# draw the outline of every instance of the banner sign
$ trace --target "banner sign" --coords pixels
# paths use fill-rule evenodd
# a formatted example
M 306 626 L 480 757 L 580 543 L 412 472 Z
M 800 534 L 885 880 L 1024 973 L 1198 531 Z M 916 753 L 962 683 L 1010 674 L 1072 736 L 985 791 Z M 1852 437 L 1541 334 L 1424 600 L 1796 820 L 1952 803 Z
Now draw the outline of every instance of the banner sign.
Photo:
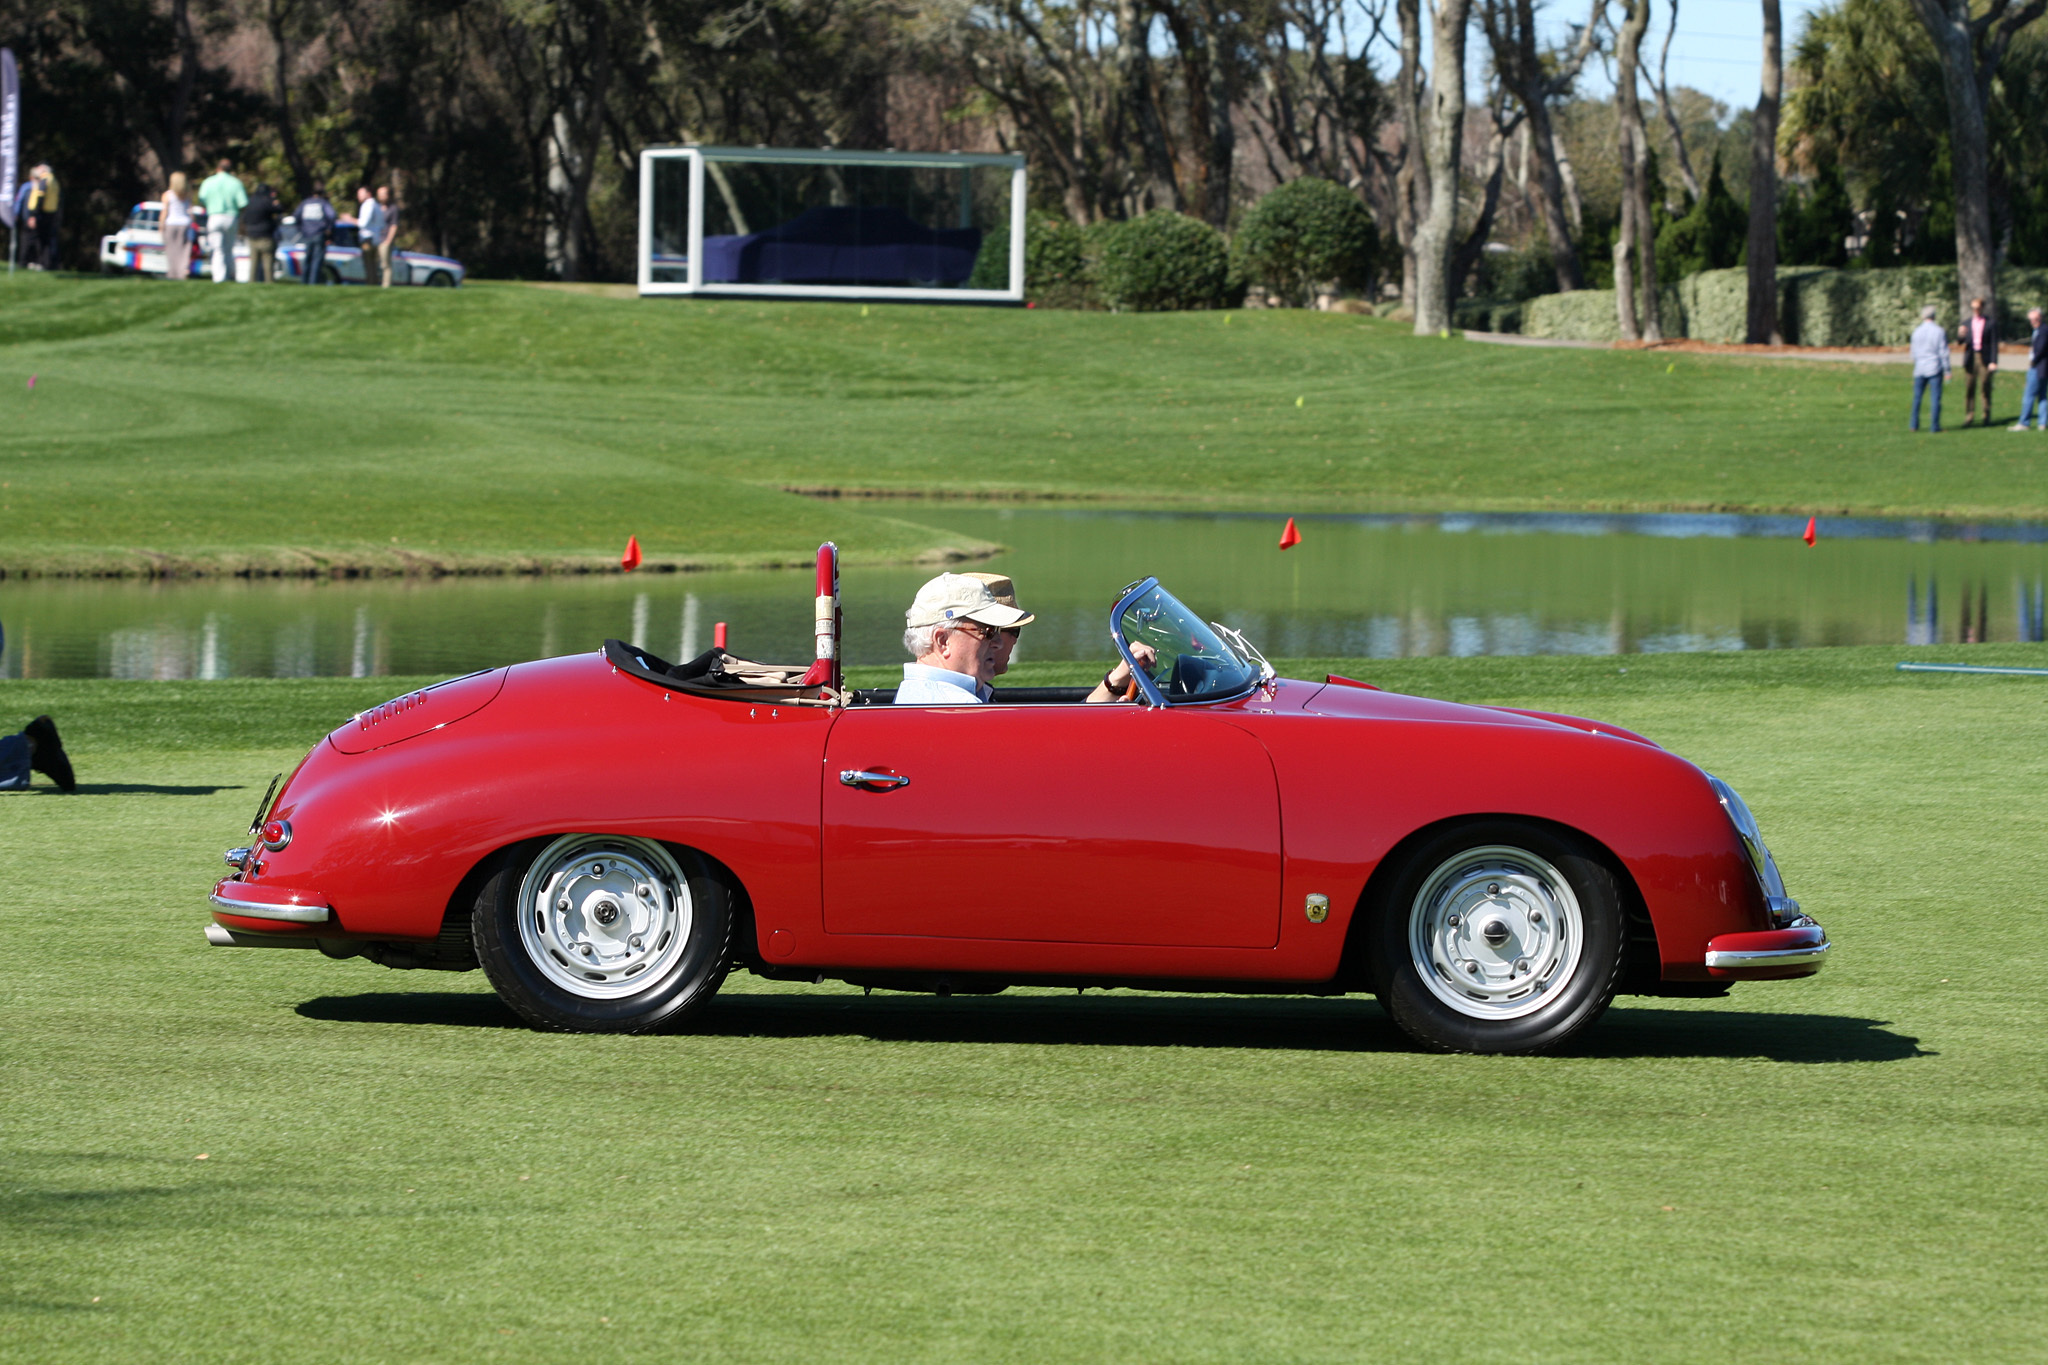
M 14 201 L 16 197 L 20 122 L 20 92 L 16 62 L 11 49 L 0 48 L 0 222 L 11 228 L 15 227 Z

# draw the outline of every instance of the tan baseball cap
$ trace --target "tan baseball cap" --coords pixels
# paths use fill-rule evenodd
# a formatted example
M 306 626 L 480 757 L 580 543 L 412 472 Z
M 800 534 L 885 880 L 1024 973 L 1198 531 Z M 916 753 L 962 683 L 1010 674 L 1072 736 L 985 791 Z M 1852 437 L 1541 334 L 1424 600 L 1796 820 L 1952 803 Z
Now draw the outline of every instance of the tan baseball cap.
M 984 582 L 966 574 L 944 573 L 930 580 L 921 587 L 906 615 L 906 624 L 913 628 L 937 625 L 956 620 L 971 620 L 999 628 L 1014 627 L 1030 617 L 1015 607 L 999 602 Z
M 985 584 L 996 601 L 1004 605 L 1022 610 L 1017 601 L 1014 582 L 1010 577 L 986 572 L 971 572 L 960 576 L 976 579 Z M 1027 613 L 1014 625 L 1021 626 L 1035 621 L 1035 614 Z

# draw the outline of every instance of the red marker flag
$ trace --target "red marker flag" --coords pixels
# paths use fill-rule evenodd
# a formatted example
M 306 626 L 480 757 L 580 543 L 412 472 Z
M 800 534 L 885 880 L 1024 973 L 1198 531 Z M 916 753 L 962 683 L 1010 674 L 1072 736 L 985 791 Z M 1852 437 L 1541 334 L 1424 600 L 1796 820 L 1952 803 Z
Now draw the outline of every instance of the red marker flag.
M 1811 515 L 1802 537 L 1804 543 L 1810 547 L 1816 544 L 1817 538 L 1817 518 Z
M 1284 551 L 1291 548 L 1300 543 L 1302 538 L 1296 526 L 1295 519 L 1290 515 L 1278 543 L 1278 548 Z
M 629 572 L 639 567 L 642 561 L 642 554 L 636 535 L 631 535 L 620 561 L 622 570 Z

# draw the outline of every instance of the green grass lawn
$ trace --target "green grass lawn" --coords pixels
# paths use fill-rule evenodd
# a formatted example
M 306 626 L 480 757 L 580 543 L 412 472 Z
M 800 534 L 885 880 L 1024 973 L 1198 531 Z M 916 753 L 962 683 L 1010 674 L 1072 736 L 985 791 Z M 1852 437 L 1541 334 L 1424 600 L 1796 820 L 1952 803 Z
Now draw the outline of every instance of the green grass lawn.
M 1734 781 L 1758 812 L 1792 886 L 1837 942 L 1828 972 L 1703 1003 L 1625 999 L 1567 1055 L 1538 1059 L 1437 1057 L 1411 1051 L 1372 1002 L 1028 992 L 944 1000 L 734 979 L 698 1034 L 641 1038 L 539 1036 L 516 1027 L 478 975 L 394 974 L 361 962 L 203 947 L 204 891 L 267 781 L 325 730 L 405 681 L 0 682 L 0 719 L 56 713 L 80 767 L 82 793 L 0 796 L 0 1098 L 0 1360 L 11 1361 L 1187 1361 L 2012 1361 L 2037 1358 L 2048 1323 L 2048 1156 L 2039 980 L 2048 967 L 2037 881 L 2048 876 L 2048 681 L 1895 674 L 1893 648 L 1743 655 L 1297 662 L 1438 695 L 1581 711 L 1639 729 Z M 2048 664 L 2044 646 L 1977 646 L 1971 659 Z M 1091 677 L 1089 665 L 1043 666 L 1017 681 Z
M 802 557 L 829 534 L 858 562 L 936 557 L 980 548 L 946 527 L 945 506 L 805 499 L 784 488 L 1096 498 L 1125 503 L 1273 509 L 1703 508 L 2048 516 L 2048 438 L 1984 430 L 1909 437 L 1903 368 L 1526 348 L 1415 338 L 1398 323 L 1302 312 L 1119 315 L 1054 311 L 618 299 L 487 283 L 448 291 L 231 287 L 20 275 L 0 288 L 0 569 L 603 566 L 637 533 L 653 563 L 767 563 Z

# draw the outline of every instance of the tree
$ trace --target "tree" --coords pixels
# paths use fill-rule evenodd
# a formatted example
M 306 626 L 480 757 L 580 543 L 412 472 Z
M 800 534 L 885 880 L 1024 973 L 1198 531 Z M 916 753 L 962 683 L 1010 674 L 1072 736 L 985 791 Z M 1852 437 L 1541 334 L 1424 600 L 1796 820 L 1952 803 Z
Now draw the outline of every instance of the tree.
M 1754 116 L 1749 217 L 1746 340 L 1751 343 L 1781 343 L 1777 311 L 1776 259 L 1777 229 L 1776 223 L 1778 183 L 1776 157 L 1782 75 L 1782 44 L 1779 0 L 1762 0 L 1763 54 L 1760 95 Z
M 1744 260 L 1745 211 L 1727 189 L 1718 151 L 1713 158 L 1707 185 L 1685 215 L 1665 225 L 1656 238 L 1657 268 L 1663 281 L 1670 282 L 1701 271 L 1732 268 Z
M 1584 288 L 1584 279 L 1573 237 L 1573 226 L 1550 108 L 1550 102 L 1569 90 L 1595 45 L 1599 23 L 1605 12 L 1607 0 L 1592 0 L 1591 10 L 1572 47 L 1564 53 L 1544 53 L 1538 49 L 1534 0 L 1481 0 L 1480 18 L 1500 81 L 1514 94 L 1528 123 L 1527 145 L 1532 156 L 1535 205 L 1548 242 L 1560 293 Z
M 1623 21 L 1616 38 L 1617 73 L 1616 80 L 1617 149 L 1622 173 L 1621 222 L 1613 253 L 1618 328 L 1624 340 L 1662 341 L 1655 257 L 1655 229 L 1650 191 L 1649 150 L 1638 88 L 1641 44 L 1649 22 L 1651 0 L 1623 0 Z M 1643 285 L 1639 325 L 1634 266 L 1639 266 Z
M 1967 315 L 1969 299 L 1982 297 L 1988 314 L 1996 317 L 1995 274 L 1997 264 L 1992 224 L 1988 116 L 1992 79 L 2016 33 L 2048 11 L 2048 0 L 2027 0 L 2016 7 L 2012 0 L 1989 0 L 1981 14 L 1973 15 L 1970 0 L 1914 0 L 1914 5 L 1935 45 L 1948 109 L 1960 315 Z
M 1429 175 L 1428 196 L 1415 230 L 1415 332 L 1432 335 L 1448 328 L 1451 320 L 1452 267 L 1464 125 L 1466 46 L 1471 0 L 1435 0 L 1433 11 L 1431 76 L 1427 93 L 1428 115 L 1422 134 L 1422 148 Z

